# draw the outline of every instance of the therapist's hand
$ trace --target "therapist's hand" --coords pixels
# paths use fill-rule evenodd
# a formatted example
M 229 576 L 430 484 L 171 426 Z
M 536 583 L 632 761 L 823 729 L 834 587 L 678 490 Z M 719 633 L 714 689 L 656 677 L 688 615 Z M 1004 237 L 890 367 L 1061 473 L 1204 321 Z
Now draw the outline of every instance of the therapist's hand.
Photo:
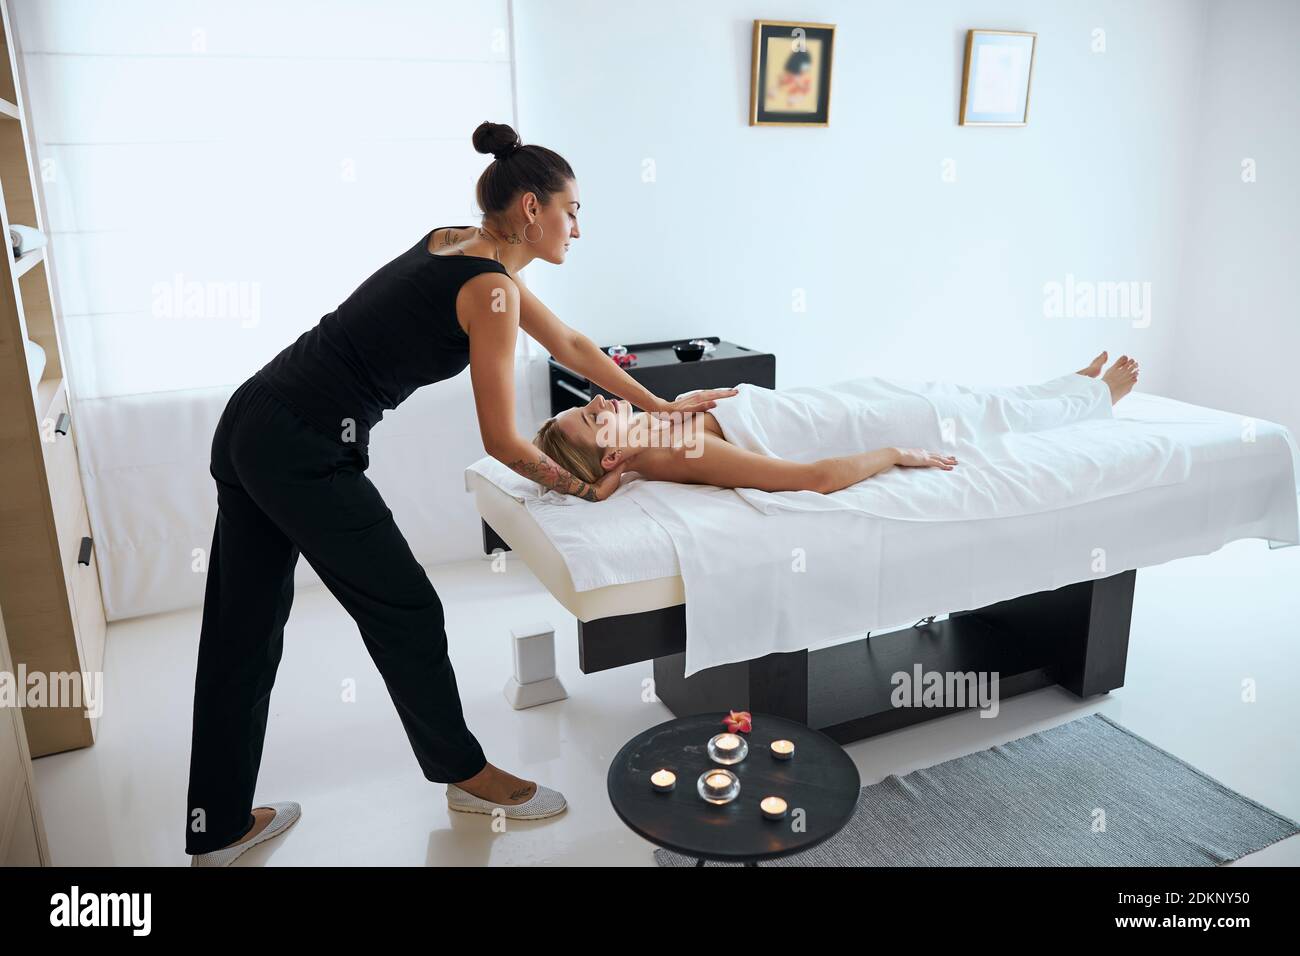
M 620 488 L 621 476 L 629 464 L 626 460 L 620 460 L 593 486 L 597 501 L 603 501 Z
M 693 413 L 704 412 L 716 406 L 718 400 L 737 395 L 738 391 L 735 387 L 724 389 L 708 389 L 699 391 L 672 401 L 664 401 L 660 408 L 650 412 L 652 417 L 660 418 L 675 414 L 685 415 Z

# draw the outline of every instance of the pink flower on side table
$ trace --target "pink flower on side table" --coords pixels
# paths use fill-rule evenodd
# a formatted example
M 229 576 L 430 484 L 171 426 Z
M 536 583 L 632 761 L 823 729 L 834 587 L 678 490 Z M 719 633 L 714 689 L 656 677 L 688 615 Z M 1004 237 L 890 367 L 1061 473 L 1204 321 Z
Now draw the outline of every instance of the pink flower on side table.
M 752 714 L 748 711 L 733 711 L 729 712 L 722 722 L 730 733 L 749 733 L 752 729 Z

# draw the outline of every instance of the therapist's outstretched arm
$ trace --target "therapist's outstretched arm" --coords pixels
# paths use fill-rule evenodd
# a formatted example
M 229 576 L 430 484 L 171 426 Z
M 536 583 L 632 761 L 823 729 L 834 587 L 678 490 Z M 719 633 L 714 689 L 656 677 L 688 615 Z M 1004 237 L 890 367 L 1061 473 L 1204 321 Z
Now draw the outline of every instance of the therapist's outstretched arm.
M 517 286 L 519 316 L 517 325 L 549 351 L 558 362 L 609 392 L 630 401 L 633 405 L 648 411 L 659 411 L 666 402 L 636 381 L 586 336 L 565 324 L 524 285 Z
M 587 336 L 565 324 L 552 312 L 522 283 L 518 287 L 519 309 L 519 326 L 552 354 L 561 364 L 599 386 L 605 392 L 624 398 L 638 408 L 654 413 L 679 412 L 685 414 L 708 411 L 716 405 L 717 400 L 737 395 L 735 388 L 704 390 L 688 398 L 677 401 L 655 395 L 634 379 Z

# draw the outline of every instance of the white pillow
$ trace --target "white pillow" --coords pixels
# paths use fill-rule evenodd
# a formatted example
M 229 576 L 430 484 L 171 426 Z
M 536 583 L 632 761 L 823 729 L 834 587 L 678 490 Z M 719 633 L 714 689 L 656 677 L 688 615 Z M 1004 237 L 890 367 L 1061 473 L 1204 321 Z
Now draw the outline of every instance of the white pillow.
M 525 478 L 490 456 L 486 456 L 467 467 L 467 472 L 475 472 L 488 480 L 502 491 L 521 502 L 540 501 L 560 505 L 567 505 L 580 502 L 579 498 L 550 490 L 543 491 L 537 483 Z

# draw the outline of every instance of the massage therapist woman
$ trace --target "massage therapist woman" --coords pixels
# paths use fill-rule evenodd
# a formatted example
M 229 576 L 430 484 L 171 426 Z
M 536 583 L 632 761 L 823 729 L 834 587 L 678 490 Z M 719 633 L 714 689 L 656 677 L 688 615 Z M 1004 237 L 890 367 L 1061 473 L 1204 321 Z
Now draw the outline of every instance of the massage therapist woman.
M 387 687 L 425 778 L 446 785 L 451 809 L 533 819 L 555 815 L 567 806 L 562 794 L 490 764 L 464 719 L 447 643 L 442 603 L 367 473 L 369 429 L 419 387 L 453 377 L 469 365 L 479 430 L 486 453 L 548 489 L 599 501 L 616 490 L 625 464 L 614 461 L 605 475 L 576 475 L 516 433 L 514 405 L 516 339 L 521 328 L 568 368 L 644 410 L 666 414 L 704 412 L 735 389 L 700 391 L 670 402 L 641 387 L 583 334 L 567 326 L 517 280 L 519 270 L 536 259 L 559 265 L 579 233 L 579 191 L 572 168 L 559 154 L 538 145 L 524 145 L 508 125 L 483 123 L 472 134 L 476 151 L 494 156 L 476 183 L 483 224 L 435 228 L 364 281 L 347 299 L 241 385 L 230 398 L 213 436 L 210 471 L 217 485 L 218 511 L 208 569 L 195 688 L 185 844 L 194 865 L 226 865 L 250 847 L 280 834 L 300 816 L 298 803 L 253 804 L 272 690 L 293 595 L 293 570 L 301 553 L 353 619 Z M 610 420 L 627 410 L 598 396 L 583 414 Z

